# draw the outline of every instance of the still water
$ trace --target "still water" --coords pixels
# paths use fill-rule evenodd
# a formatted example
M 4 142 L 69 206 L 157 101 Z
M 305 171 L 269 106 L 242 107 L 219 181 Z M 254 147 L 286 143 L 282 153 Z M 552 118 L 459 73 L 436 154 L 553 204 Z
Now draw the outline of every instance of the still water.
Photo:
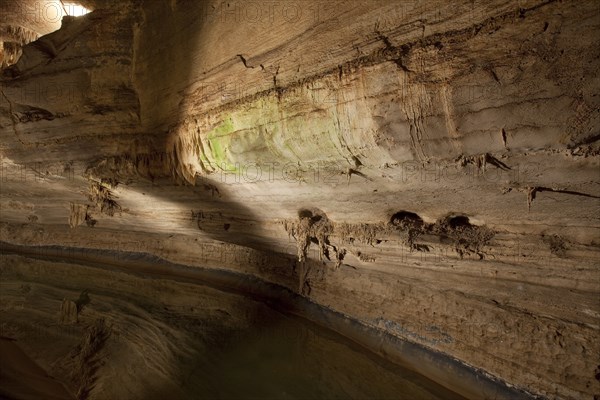
M 342 336 L 301 319 L 277 314 L 277 318 L 268 322 L 263 320 L 250 328 L 224 338 L 211 349 L 199 363 L 184 384 L 184 390 L 189 393 L 195 393 L 198 398 L 230 399 L 409 399 L 461 399 L 463 398 L 422 376 L 391 363 L 365 350 Z
M 94 375 L 90 399 L 299 399 L 405 399 L 410 400 L 457 399 L 461 397 L 426 378 L 377 356 L 337 333 L 301 318 L 277 311 L 262 301 L 202 284 L 190 273 L 184 282 L 185 270 L 177 270 L 154 264 L 129 263 L 127 269 L 101 265 L 75 265 L 58 261 L 43 261 L 7 255 L 0 264 L 2 304 L 20 304 L 18 308 L 0 307 L 3 325 L 14 328 L 9 331 L 42 366 L 51 366 L 53 377 L 66 384 L 73 394 L 78 390 L 71 377 L 78 374 L 80 367 L 71 365 L 72 353 L 86 336 L 84 328 L 99 319 L 109 321 L 111 336 L 98 352 L 98 360 L 90 364 Z M 66 327 L 55 322 L 63 299 L 77 299 L 84 288 L 90 301 L 80 314 L 77 325 Z M 282 296 L 268 302 L 280 309 Z M 31 321 L 35 321 L 39 334 L 31 331 Z

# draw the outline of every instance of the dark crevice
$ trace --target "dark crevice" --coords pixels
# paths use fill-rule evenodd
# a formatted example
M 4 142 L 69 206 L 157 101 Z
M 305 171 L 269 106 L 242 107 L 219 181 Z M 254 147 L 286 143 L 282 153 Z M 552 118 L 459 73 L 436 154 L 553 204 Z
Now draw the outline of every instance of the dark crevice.
M 533 201 L 537 197 L 537 193 L 544 192 L 550 192 L 566 194 L 584 197 L 599 199 L 600 197 L 586 193 L 575 191 L 569 190 L 557 189 L 545 187 L 535 186 L 537 187 L 529 187 L 527 192 L 528 198 L 528 207 L 530 208 Z
M 424 223 L 422 218 L 417 214 L 412 212 L 406 211 L 399 211 L 391 216 L 390 221 L 391 225 L 403 227 L 401 226 L 421 227 Z
M 312 211 L 306 209 L 302 209 L 298 211 L 298 216 L 300 219 L 305 218 L 311 218 L 313 215 Z
M 247 68 L 252 69 L 256 67 L 252 66 L 249 66 L 246 59 L 243 55 L 239 54 L 235 55 L 238 57 L 239 57 L 243 64 L 245 68 Z
M 447 220 L 449 226 L 453 229 L 457 229 L 463 227 L 471 227 L 472 225 L 470 222 L 469 218 L 465 216 L 452 216 L 454 217 L 449 217 Z

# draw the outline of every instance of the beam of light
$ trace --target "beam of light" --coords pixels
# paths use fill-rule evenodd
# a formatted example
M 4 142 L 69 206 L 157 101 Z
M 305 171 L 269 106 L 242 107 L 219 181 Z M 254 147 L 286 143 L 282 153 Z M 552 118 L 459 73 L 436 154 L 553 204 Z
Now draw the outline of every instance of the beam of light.
M 61 27 L 61 21 L 64 16 L 68 16 L 79 17 L 93 11 L 77 3 L 73 2 L 58 0 L 39 0 L 24 8 L 24 16 L 30 15 L 34 20 L 38 34 L 42 36 L 55 31 Z
M 82 16 L 92 11 L 78 4 L 74 3 L 62 3 L 63 9 L 63 15 L 67 15 L 77 17 Z

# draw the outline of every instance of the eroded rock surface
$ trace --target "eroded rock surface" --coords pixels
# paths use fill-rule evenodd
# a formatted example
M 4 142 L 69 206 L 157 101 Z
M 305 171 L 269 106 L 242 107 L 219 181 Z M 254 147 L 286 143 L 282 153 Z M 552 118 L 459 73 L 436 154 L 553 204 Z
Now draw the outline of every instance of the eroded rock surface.
M 2 68 L 0 107 L 2 174 L 0 240 L 12 243 L 146 252 L 182 264 L 226 269 L 249 274 L 286 287 L 367 324 L 447 354 L 529 392 L 552 398 L 592 398 L 599 395 L 600 251 L 599 201 L 600 135 L 600 11 L 596 1 L 571 2 L 527 0 L 397 2 L 375 1 L 276 3 L 159 1 L 85 2 L 93 13 L 63 20 L 63 28 L 24 46 L 21 59 Z

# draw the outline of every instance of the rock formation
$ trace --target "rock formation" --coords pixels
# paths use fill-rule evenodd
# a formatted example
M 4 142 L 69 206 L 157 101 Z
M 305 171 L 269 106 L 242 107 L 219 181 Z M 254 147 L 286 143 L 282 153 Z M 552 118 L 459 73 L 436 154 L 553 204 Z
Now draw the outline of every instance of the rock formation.
M 65 325 L 77 323 L 78 321 L 78 314 L 77 305 L 72 300 L 63 299 L 60 310 L 60 323 Z
M 168 1 L 81 1 L 92 13 L 77 17 L 65 16 L 54 32 L 35 12 L 37 1 L 2 4 L 3 52 L 0 105 L 1 152 L 0 241 L 12 245 L 149 254 L 173 263 L 239 273 L 284 287 L 364 325 L 448 356 L 530 394 L 553 398 L 592 398 L 599 396 L 600 184 L 600 10 L 596 1 L 515 0 L 274 2 Z

